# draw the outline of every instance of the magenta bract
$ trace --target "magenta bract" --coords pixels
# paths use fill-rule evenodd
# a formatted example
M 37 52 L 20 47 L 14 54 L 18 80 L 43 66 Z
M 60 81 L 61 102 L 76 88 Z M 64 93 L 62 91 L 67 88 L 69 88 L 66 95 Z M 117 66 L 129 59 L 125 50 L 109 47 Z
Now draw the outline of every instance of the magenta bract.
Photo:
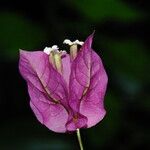
M 78 52 L 76 58 L 72 60 L 69 54 L 65 54 L 61 59 L 62 66 L 63 70 L 61 74 L 52 64 L 49 55 L 41 51 L 28 52 L 21 50 L 20 53 L 19 69 L 22 76 L 27 81 L 29 96 L 30 94 L 30 105 L 34 113 L 39 121 L 51 130 L 57 132 L 61 132 L 74 131 L 79 128 L 87 128 L 91 127 L 95 125 L 102 120 L 106 113 L 103 102 L 107 84 L 107 75 L 103 66 L 101 58 L 95 53 L 91 47 L 93 35 L 92 33 L 86 40 L 83 45 Z

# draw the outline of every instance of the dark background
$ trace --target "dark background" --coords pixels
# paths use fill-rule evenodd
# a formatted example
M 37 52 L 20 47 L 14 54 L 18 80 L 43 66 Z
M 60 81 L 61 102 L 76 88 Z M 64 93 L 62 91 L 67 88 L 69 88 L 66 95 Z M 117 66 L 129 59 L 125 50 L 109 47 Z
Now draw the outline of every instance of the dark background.
M 74 40 L 76 39 L 83 40 L 96 29 L 94 40 L 93 47 L 102 58 L 109 78 L 108 88 L 105 99 L 105 106 L 107 111 L 107 115 L 99 124 L 92 128 L 81 130 L 85 150 L 110 150 L 114 149 L 119 150 L 148 150 L 149 142 L 149 122 L 150 96 L 149 92 L 150 86 L 149 74 L 150 70 L 149 65 L 150 33 L 148 32 L 150 27 L 149 18 L 150 20 L 150 6 L 145 0 L 54 0 L 41 0 L 37 1 L 17 0 L 1 0 L 0 3 L 0 89 L 0 150 L 75 150 L 79 149 L 75 133 L 71 134 L 60 134 L 51 132 L 37 121 L 29 106 L 29 98 L 25 81 L 23 80 L 18 71 L 19 48 L 30 50 L 38 50 L 56 44 L 63 48 L 62 41 L 67 38 Z

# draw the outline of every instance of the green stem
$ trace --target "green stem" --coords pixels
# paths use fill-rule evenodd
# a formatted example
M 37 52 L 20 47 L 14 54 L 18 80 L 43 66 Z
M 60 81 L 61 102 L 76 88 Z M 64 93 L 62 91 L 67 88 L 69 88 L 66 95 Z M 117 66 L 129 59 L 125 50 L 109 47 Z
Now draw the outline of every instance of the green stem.
M 77 131 L 77 136 L 80 148 L 80 150 L 83 150 L 83 146 L 81 138 L 80 131 L 78 128 L 77 130 L 76 133 Z

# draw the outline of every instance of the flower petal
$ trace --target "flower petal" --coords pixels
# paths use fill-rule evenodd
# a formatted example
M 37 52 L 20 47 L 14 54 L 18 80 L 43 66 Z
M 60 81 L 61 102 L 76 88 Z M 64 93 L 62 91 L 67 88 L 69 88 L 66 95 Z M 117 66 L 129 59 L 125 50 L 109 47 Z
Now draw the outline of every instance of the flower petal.
M 93 51 L 92 52 L 92 59 L 91 70 L 90 85 L 87 90 L 86 94 L 83 97 L 80 104 L 80 113 L 88 118 L 87 128 L 93 126 L 103 119 L 103 118 L 105 115 L 106 111 L 105 111 L 103 102 L 105 93 L 108 80 L 107 75 L 104 68 L 101 60 L 99 56 Z
M 59 132 L 61 133 L 66 132 L 66 126 L 65 126 L 68 119 L 68 114 L 66 110 L 60 103 L 56 104 L 49 101 L 48 97 L 45 95 L 40 91 L 33 85 L 30 83 L 28 83 L 28 91 L 31 99 L 30 104 L 31 107 L 34 113 L 38 120 L 48 128 L 53 131 L 55 132 Z
M 29 52 L 20 50 L 20 55 L 19 68 L 22 75 L 27 82 L 31 82 L 37 89 L 46 94 L 50 97 L 53 102 L 60 102 L 67 107 L 67 86 L 64 80 L 60 74 L 55 70 L 49 62 L 49 58 L 48 55 L 41 51 Z
M 73 63 L 72 62 L 72 67 L 70 81 L 70 105 L 73 110 L 83 115 L 88 118 L 87 127 L 95 126 L 93 125 L 97 124 L 100 120 L 102 120 L 105 114 L 105 110 L 104 108 L 103 101 L 106 89 L 107 83 L 107 75 L 104 68 L 101 60 L 99 56 L 91 49 L 92 39 L 93 35 L 92 35 L 87 38 L 87 39 L 84 44 Z
M 86 40 L 78 53 L 77 57 L 75 59 L 72 63 L 71 69 L 70 82 L 69 89 L 70 87 L 70 105 L 75 112 L 78 112 L 79 110 L 80 101 L 81 101 L 83 93 L 86 87 L 88 87 L 90 83 L 90 79 L 91 61 L 91 49 L 92 39 L 93 35 L 90 36 L 86 39 L 88 40 Z
M 87 117 L 84 116 L 80 114 L 78 114 L 77 118 L 73 118 L 72 115 L 70 115 L 68 121 L 66 125 L 67 131 L 76 131 L 76 129 L 82 128 L 86 128 L 87 126 Z
M 49 62 L 49 58 L 48 55 L 43 52 L 40 51 L 32 52 L 21 51 L 20 54 L 19 68 L 22 75 L 27 82 L 28 86 L 28 91 L 30 96 L 31 102 L 30 100 L 30 105 L 37 118 L 40 122 L 46 126 L 51 130 L 57 132 L 65 132 L 66 130 L 66 125 L 68 118 L 68 95 L 67 86 L 65 81 L 61 75 L 55 70 Z

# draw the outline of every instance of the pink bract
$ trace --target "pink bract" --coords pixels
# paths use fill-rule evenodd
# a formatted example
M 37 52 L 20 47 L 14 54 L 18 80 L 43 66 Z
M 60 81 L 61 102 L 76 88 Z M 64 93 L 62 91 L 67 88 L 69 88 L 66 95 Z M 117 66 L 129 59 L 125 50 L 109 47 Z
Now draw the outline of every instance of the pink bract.
M 86 40 L 83 45 L 80 49 L 75 59 L 71 60 L 70 54 L 66 54 L 62 59 L 63 73 L 61 74 L 55 69 L 49 61 L 49 55 L 48 55 L 42 51 L 29 52 L 21 50 L 20 53 L 19 69 L 21 74 L 26 81 L 28 86 L 28 90 L 30 97 L 30 105 L 35 115 L 39 121 L 52 131 L 57 132 L 63 133 L 69 131 L 74 131 L 80 128 L 87 128 L 91 127 L 95 125 L 102 120 L 106 113 L 103 102 L 108 80 L 101 58 L 95 53 L 91 47 L 93 37 L 92 33 Z

